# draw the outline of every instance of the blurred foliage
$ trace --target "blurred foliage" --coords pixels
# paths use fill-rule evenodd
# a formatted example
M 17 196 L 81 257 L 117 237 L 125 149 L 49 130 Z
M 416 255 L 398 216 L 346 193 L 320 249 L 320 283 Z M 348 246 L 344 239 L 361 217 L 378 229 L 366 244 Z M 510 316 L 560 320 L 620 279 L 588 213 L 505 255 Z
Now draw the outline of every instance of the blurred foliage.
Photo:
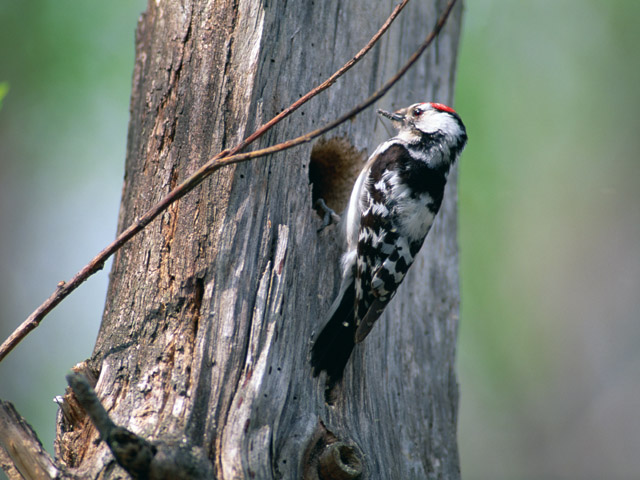
M 640 2 L 583 0 L 512 2 L 505 0 L 467 0 L 459 63 L 456 108 L 466 122 L 471 139 L 460 163 L 460 238 L 462 295 L 459 364 L 462 401 L 459 428 L 463 477 L 467 480 L 640 478 L 640 378 L 640 294 L 639 136 L 635 116 L 640 98 L 639 28 Z M 114 235 L 124 159 L 136 17 L 146 8 L 143 1 L 80 2 L 68 0 L 0 2 L 0 78 L 12 86 L 0 112 L 0 287 L 0 334 L 3 338 L 45 298 L 59 280 L 69 278 Z M 88 356 L 99 324 L 107 278 L 102 273 L 56 309 L 30 337 L 0 365 L 0 397 L 13 401 L 51 450 L 56 407 L 50 399 L 64 390 L 64 374 L 70 366 Z
M 635 117 L 640 98 L 640 63 L 638 58 L 640 2 L 628 1 L 511 2 L 504 0 L 467 1 L 459 61 L 456 106 L 466 122 L 471 139 L 460 165 L 461 328 L 459 349 L 462 401 L 459 435 L 464 479 L 608 478 L 640 478 L 640 462 L 634 453 L 640 444 L 639 397 L 628 394 L 638 390 L 638 380 L 640 325 L 638 321 L 640 281 L 639 139 Z
M 4 99 L 0 116 L 0 323 L 0 336 L 4 339 L 37 305 L 51 294 L 58 281 L 69 278 L 115 235 L 127 133 L 128 108 L 134 57 L 134 36 L 137 18 L 146 6 L 143 1 L 82 2 L 67 0 L 32 0 L 27 2 L 12 1 L 0 2 L 0 78 L 11 86 L 11 92 Z M 52 449 L 56 408 L 52 397 L 64 393 L 64 376 L 70 367 L 90 355 L 105 297 L 107 275 L 103 272 L 83 286 L 75 295 L 57 308 L 28 339 L 0 364 L 0 398 L 12 401 L 38 432 L 47 449 Z
M 0 82 L 0 109 L 1 111 L 2 107 L 3 100 L 8 93 L 9 91 L 9 83 L 7 82 Z

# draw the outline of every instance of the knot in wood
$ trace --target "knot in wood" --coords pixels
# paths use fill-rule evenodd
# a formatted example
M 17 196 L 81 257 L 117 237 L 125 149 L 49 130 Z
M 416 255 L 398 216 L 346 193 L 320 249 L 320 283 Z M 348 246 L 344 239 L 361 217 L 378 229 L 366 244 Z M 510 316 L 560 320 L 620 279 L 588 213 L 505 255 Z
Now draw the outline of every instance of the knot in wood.
M 362 464 L 354 448 L 341 442 L 337 442 L 327 445 L 319 460 L 318 469 L 319 476 L 321 480 L 351 480 L 359 478 L 362 473 Z

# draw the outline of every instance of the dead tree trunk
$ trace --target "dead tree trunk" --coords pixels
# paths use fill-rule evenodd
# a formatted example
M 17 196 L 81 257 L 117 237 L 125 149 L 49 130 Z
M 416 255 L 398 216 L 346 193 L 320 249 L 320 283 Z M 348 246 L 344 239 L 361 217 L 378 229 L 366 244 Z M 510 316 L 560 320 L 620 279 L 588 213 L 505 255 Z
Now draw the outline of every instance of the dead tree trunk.
M 455 171 L 451 178 L 439 218 L 399 293 L 364 344 L 356 348 L 333 406 L 325 403 L 322 380 L 312 377 L 308 359 L 311 339 L 320 326 L 339 284 L 338 253 L 334 226 L 317 233 L 321 220 L 311 207 L 314 196 L 322 196 L 339 209 L 347 194 L 354 171 L 376 144 L 388 136 L 370 109 L 317 143 L 222 170 L 176 204 L 118 252 L 113 265 L 103 321 L 90 365 L 97 379 L 96 391 L 115 422 L 148 439 L 172 439 L 201 447 L 212 462 L 216 478 L 356 478 L 360 464 L 365 479 L 459 478 L 456 432 L 458 393 L 454 364 L 458 309 Z M 120 232 L 211 156 L 230 147 L 333 72 L 365 44 L 391 11 L 392 2 L 330 0 L 299 2 L 256 0 L 151 2 L 138 27 L 125 180 L 118 228 Z M 259 141 L 261 146 L 285 140 L 328 122 L 367 96 L 399 67 L 432 27 L 445 2 L 433 0 L 412 1 L 379 45 L 337 84 L 279 125 Z M 427 100 L 451 102 L 461 13 L 458 7 L 434 46 L 379 106 L 392 109 Z M 56 447 L 59 458 L 85 478 L 128 478 L 87 421 L 61 425 Z M 325 473 L 332 468 L 345 471 L 344 476 Z

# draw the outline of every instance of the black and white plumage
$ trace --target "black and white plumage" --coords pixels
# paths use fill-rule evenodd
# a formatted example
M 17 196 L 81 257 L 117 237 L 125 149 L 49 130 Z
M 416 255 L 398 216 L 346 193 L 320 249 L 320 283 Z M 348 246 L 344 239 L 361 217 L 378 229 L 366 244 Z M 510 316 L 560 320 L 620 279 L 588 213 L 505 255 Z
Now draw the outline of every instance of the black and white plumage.
M 378 112 L 391 119 L 398 130 L 398 135 L 381 144 L 371 156 L 355 182 L 347 209 L 342 219 L 346 237 L 346 250 L 342 258 L 342 280 L 339 293 L 328 314 L 328 321 L 313 344 L 311 360 L 315 376 L 325 369 L 328 375 L 327 387 L 332 388 L 342 377 L 345 366 L 355 345 L 363 341 L 394 295 L 421 247 L 440 207 L 449 170 L 463 149 L 467 140 L 466 129 L 457 113 L 448 106 L 436 103 L 419 103 L 391 114 L 383 111 Z

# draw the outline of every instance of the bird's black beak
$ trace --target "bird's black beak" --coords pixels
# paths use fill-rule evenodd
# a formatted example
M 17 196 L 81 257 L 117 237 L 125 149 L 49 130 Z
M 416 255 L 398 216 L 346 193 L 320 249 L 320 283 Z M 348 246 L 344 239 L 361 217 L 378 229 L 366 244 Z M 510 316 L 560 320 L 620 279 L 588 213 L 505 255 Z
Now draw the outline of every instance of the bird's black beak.
M 378 108 L 377 113 L 390 119 L 393 121 L 399 122 L 403 122 L 405 119 L 404 109 L 397 112 L 392 113 L 379 109 Z

